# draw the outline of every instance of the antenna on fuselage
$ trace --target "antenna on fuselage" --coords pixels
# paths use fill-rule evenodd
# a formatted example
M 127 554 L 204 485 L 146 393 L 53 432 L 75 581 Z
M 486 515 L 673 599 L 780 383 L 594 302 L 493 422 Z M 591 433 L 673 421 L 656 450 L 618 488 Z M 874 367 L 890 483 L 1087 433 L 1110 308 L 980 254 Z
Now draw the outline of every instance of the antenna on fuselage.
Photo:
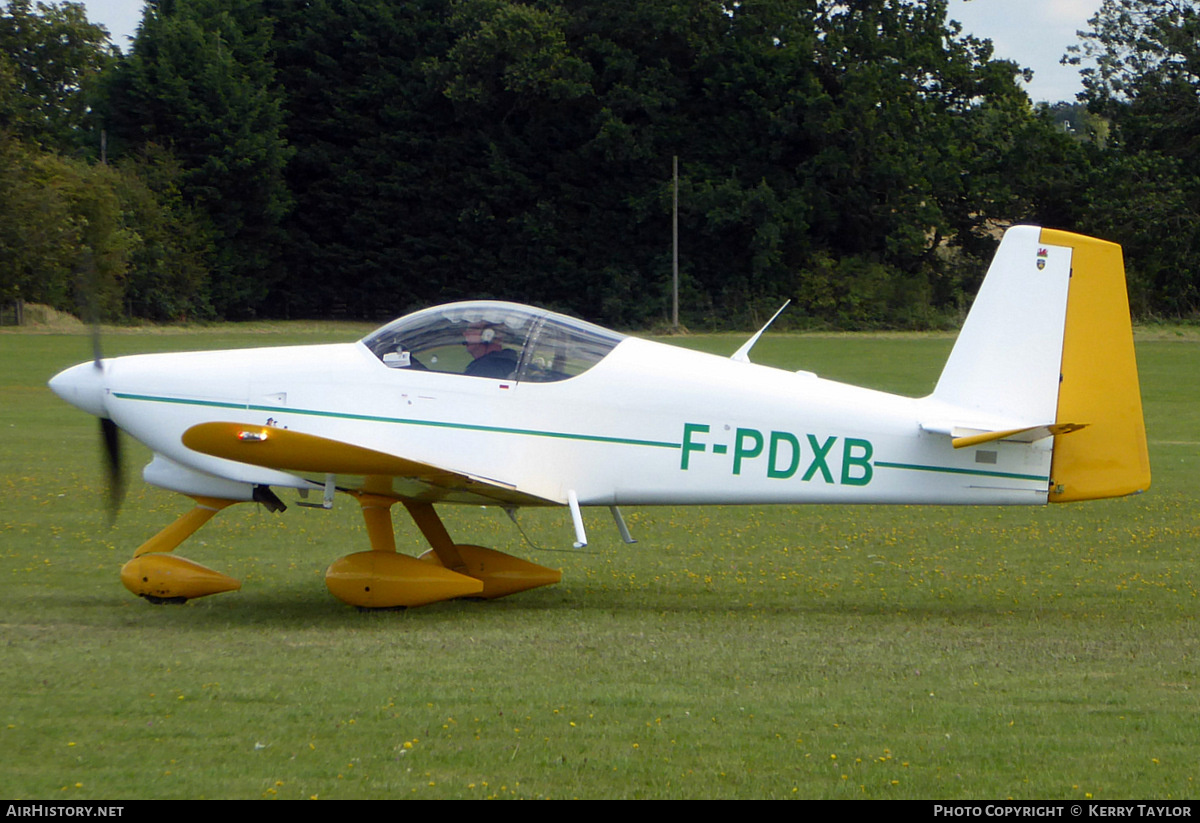
M 732 355 L 730 359 L 739 362 L 749 363 L 749 352 L 766 330 L 791 302 L 789 298 L 780 308 L 763 326 L 760 330 L 756 333 Z

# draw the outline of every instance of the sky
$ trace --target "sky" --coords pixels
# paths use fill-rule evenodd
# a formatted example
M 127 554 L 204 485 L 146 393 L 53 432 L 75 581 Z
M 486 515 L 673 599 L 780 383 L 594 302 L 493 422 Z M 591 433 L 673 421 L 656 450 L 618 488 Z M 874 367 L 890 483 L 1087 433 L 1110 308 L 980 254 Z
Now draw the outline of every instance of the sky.
M 949 17 L 963 23 L 964 32 L 992 40 L 996 56 L 1014 61 L 1035 71 L 1033 82 L 1025 87 L 1033 102 L 1073 101 L 1081 88 L 1078 69 L 1058 65 L 1068 46 L 1078 43 L 1076 31 L 1087 28 L 1087 21 L 1099 8 L 1102 0 L 949 0 Z M 89 19 L 105 26 L 109 31 L 114 43 L 126 51 L 141 18 L 142 0 L 84 0 Z
M 1034 72 L 1033 82 L 1024 88 L 1034 102 L 1075 101 L 1075 95 L 1082 90 L 1078 68 L 1058 64 L 1069 45 L 1078 45 L 1077 31 L 1088 29 L 1087 21 L 1098 11 L 1102 0 L 950 0 L 948 17 L 962 23 L 964 32 L 993 41 L 996 57 L 1015 61 L 1023 68 L 1031 68 Z

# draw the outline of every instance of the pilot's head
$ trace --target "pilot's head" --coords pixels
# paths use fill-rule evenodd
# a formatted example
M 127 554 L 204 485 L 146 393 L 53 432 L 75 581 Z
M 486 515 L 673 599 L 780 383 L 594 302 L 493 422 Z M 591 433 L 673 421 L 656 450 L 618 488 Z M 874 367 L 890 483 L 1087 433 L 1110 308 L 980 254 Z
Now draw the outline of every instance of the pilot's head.
M 493 326 L 484 322 L 478 322 L 470 325 L 464 332 L 464 344 L 472 356 L 477 359 L 483 355 L 501 350 L 502 346 L 498 330 Z

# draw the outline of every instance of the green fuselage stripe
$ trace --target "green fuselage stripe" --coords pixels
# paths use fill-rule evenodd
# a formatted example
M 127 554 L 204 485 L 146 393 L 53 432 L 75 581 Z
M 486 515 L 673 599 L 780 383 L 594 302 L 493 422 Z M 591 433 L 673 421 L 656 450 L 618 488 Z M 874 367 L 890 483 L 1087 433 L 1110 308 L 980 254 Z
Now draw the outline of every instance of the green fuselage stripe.
M 526 429 L 367 415 L 282 407 L 119 393 L 113 393 L 118 399 L 264 412 L 275 414 L 289 414 L 437 428 L 553 438 L 589 442 L 673 449 L 682 449 L 681 442 L 672 442 Z M 878 468 L 1000 478 L 1048 483 L 1049 477 L 985 470 L 880 461 L 873 461 L 873 467 Z
M 128 394 L 114 393 L 119 399 L 265 412 L 276 414 L 291 414 L 416 426 L 565 439 L 581 441 L 662 448 L 681 449 L 681 443 L 582 434 L 524 429 L 388 417 L 271 406 Z
M 1049 476 L 1042 476 L 973 469 L 915 464 L 876 461 L 872 464 L 877 468 L 887 468 L 903 470 L 955 474 L 1045 482 L 1049 481 Z

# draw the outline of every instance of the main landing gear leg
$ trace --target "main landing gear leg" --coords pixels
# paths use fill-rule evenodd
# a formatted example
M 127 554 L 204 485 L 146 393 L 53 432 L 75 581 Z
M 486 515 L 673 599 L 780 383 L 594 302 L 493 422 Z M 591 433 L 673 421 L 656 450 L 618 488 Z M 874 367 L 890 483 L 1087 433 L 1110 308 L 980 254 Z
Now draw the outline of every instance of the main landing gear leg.
M 414 606 L 461 597 L 493 598 L 560 581 L 562 573 L 482 547 L 454 543 L 431 503 L 403 502 L 432 548 L 418 559 L 396 552 L 390 509 L 398 501 L 393 498 L 366 493 L 357 493 L 372 549 L 343 557 L 330 566 L 326 573 L 326 584 L 332 594 L 347 603 L 364 608 L 390 608 Z
M 492 599 L 538 587 L 558 583 L 561 579 L 561 571 L 549 568 L 491 549 L 475 545 L 453 543 L 444 525 L 431 504 L 405 501 L 405 506 L 432 548 L 419 558 L 483 581 L 483 589 L 476 597 Z
M 193 598 L 240 589 L 241 583 L 233 578 L 184 558 L 169 554 L 218 512 L 238 501 L 192 495 L 195 506 L 141 545 L 135 552 L 133 557 L 121 570 L 121 582 L 130 591 L 154 603 L 181 603 Z

